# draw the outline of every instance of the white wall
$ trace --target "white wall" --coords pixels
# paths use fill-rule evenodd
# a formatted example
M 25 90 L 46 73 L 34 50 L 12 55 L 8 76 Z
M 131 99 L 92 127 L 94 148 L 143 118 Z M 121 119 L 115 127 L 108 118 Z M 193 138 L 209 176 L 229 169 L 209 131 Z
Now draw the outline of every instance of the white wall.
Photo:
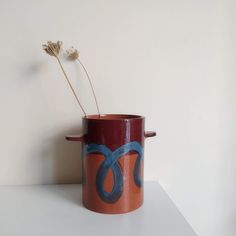
M 81 113 L 64 80 L 55 60 L 44 53 L 41 48 L 41 44 L 47 41 L 60 39 L 68 46 L 74 45 L 80 49 L 82 59 L 91 73 L 103 113 L 134 113 L 146 115 L 146 129 L 158 130 L 158 137 L 146 141 L 145 178 L 159 180 L 162 185 L 199 236 L 236 236 L 236 230 L 236 189 L 235 185 L 236 171 L 236 125 L 235 91 L 236 81 L 236 2 L 232 0 L 201 0 L 195 1 L 177 0 L 136 0 L 64 1 L 0 0 L 0 44 L 1 48 L 0 59 L 0 97 L 1 116 L 0 128 L 1 132 L 0 167 L 0 184 L 74 183 L 80 181 L 80 158 L 78 154 L 80 147 L 75 143 L 67 143 L 64 139 L 64 134 L 80 132 L 81 126 Z M 96 112 L 86 81 L 81 78 L 82 73 L 77 66 L 65 62 L 66 69 L 69 71 L 74 83 L 78 85 L 82 102 L 87 105 L 90 114 Z

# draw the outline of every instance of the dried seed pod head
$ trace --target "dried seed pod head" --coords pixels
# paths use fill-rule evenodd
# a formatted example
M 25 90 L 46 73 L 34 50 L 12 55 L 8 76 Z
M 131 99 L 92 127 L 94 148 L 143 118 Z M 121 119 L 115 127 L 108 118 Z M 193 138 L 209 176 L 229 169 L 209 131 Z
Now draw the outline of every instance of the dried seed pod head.
M 47 44 L 43 44 L 42 47 L 43 45 L 43 50 L 45 50 L 47 54 L 50 54 L 48 55 L 53 56 L 58 57 L 60 53 L 62 45 L 62 42 L 60 41 L 58 41 L 55 43 L 51 41 L 48 41 Z
M 79 51 L 73 47 L 69 48 L 71 49 L 66 50 L 66 55 L 68 60 L 73 60 L 73 61 L 78 59 L 79 57 Z

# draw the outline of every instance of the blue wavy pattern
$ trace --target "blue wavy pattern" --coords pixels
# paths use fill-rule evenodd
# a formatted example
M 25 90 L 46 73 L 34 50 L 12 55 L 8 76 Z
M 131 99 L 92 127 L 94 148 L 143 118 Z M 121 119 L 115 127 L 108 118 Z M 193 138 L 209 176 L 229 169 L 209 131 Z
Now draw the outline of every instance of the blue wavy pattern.
M 113 152 L 105 145 L 93 144 L 86 145 L 84 151 L 84 158 L 89 154 L 94 153 L 100 153 L 104 155 L 105 159 L 99 168 L 96 177 L 96 188 L 98 193 L 102 200 L 109 203 L 113 203 L 117 201 L 121 196 L 123 192 L 124 182 L 123 173 L 122 168 L 118 160 L 123 156 L 132 151 L 137 152 L 138 156 L 136 160 L 133 174 L 135 183 L 138 187 L 142 187 L 143 181 L 140 175 L 141 161 L 143 161 L 143 147 L 138 142 L 134 141 L 135 142 L 130 142 L 120 147 Z M 114 185 L 112 191 L 110 192 L 105 191 L 104 183 L 110 168 L 113 172 L 114 178 Z

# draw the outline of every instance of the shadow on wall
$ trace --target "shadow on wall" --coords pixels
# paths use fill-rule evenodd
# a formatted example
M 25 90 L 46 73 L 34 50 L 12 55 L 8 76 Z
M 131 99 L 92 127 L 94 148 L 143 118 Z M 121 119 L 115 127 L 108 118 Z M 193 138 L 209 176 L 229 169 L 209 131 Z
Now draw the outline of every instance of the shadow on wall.
M 48 184 L 76 184 L 81 183 L 82 172 L 81 163 L 81 142 L 71 142 L 66 140 L 64 136 L 71 134 L 80 134 L 82 129 L 83 128 L 75 124 L 67 128 L 59 127 L 58 131 L 54 129 L 51 133 L 46 130 L 39 130 L 42 134 L 37 134 L 38 139 L 36 140 L 36 144 L 30 147 L 30 156 L 34 157 L 34 168 L 36 179 L 35 183 Z M 42 99 L 35 99 L 30 93 L 29 98 L 34 105 L 29 111 L 30 121 L 29 127 L 33 129 L 40 125 L 40 116 L 45 112 L 44 103 L 48 102 L 49 97 L 44 98 L 44 91 L 39 91 L 44 87 L 37 87 L 38 96 Z M 28 79 L 37 78 L 44 81 L 45 73 L 47 76 L 46 64 L 41 61 L 31 62 L 24 70 L 24 79 Z M 55 113 L 48 108 L 47 112 Z M 32 137 L 31 143 L 34 144 L 33 137 Z
M 63 131 L 52 137 L 46 138 L 42 141 L 44 147 L 41 149 L 41 153 L 40 155 L 43 163 L 41 168 L 42 174 L 42 182 L 45 184 L 76 184 L 81 183 L 81 176 L 82 170 L 81 165 L 82 161 L 81 156 L 81 143 L 77 142 L 71 142 L 66 140 L 65 136 L 69 134 L 77 134 L 81 133 L 81 128 L 80 130 L 78 126 L 73 128 L 67 129 Z
M 81 133 L 81 129 L 77 129 L 79 128 L 77 127 L 69 129 L 68 129 L 59 134 L 54 138 L 53 143 L 53 153 L 52 151 L 53 157 L 53 175 L 54 183 L 62 184 L 65 183 L 80 183 L 81 181 L 81 176 L 82 170 L 81 166 L 82 161 L 81 154 L 81 143 L 79 142 L 75 142 L 67 141 L 65 138 L 66 135 L 71 134 L 77 134 Z

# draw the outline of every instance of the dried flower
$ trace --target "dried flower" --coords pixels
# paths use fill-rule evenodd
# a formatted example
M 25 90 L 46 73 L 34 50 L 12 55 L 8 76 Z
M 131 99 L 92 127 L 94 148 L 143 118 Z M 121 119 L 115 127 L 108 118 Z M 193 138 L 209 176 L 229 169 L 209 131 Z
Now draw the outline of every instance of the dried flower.
M 89 82 L 94 98 L 96 105 L 97 111 L 100 117 L 100 112 L 98 104 L 97 97 L 96 97 L 94 89 L 91 78 L 90 77 L 87 70 L 79 58 L 79 52 L 76 48 L 72 47 L 70 49 L 66 50 L 66 55 L 68 60 L 73 61 L 77 60 L 82 67 L 86 74 L 86 76 Z
M 79 51 L 73 47 L 69 48 L 71 49 L 66 50 L 67 55 L 66 53 L 66 55 L 68 60 L 77 60 L 79 57 Z
M 57 60 L 63 73 L 65 78 L 69 85 L 71 90 L 77 101 L 79 105 L 85 116 L 86 116 L 86 113 L 80 101 L 79 100 L 78 96 L 77 96 L 73 87 L 64 69 L 59 57 L 61 49 L 62 43 L 61 41 L 57 41 L 56 43 L 49 41 L 48 40 L 47 44 L 43 44 L 43 50 L 45 50 L 47 54 L 51 55 L 49 56 L 54 56 Z
M 46 52 L 47 53 L 51 56 L 53 56 L 58 57 L 60 53 L 61 49 L 62 43 L 61 41 L 56 41 L 58 42 L 54 43 L 50 41 L 48 41 L 47 44 L 43 44 L 43 48 Z

